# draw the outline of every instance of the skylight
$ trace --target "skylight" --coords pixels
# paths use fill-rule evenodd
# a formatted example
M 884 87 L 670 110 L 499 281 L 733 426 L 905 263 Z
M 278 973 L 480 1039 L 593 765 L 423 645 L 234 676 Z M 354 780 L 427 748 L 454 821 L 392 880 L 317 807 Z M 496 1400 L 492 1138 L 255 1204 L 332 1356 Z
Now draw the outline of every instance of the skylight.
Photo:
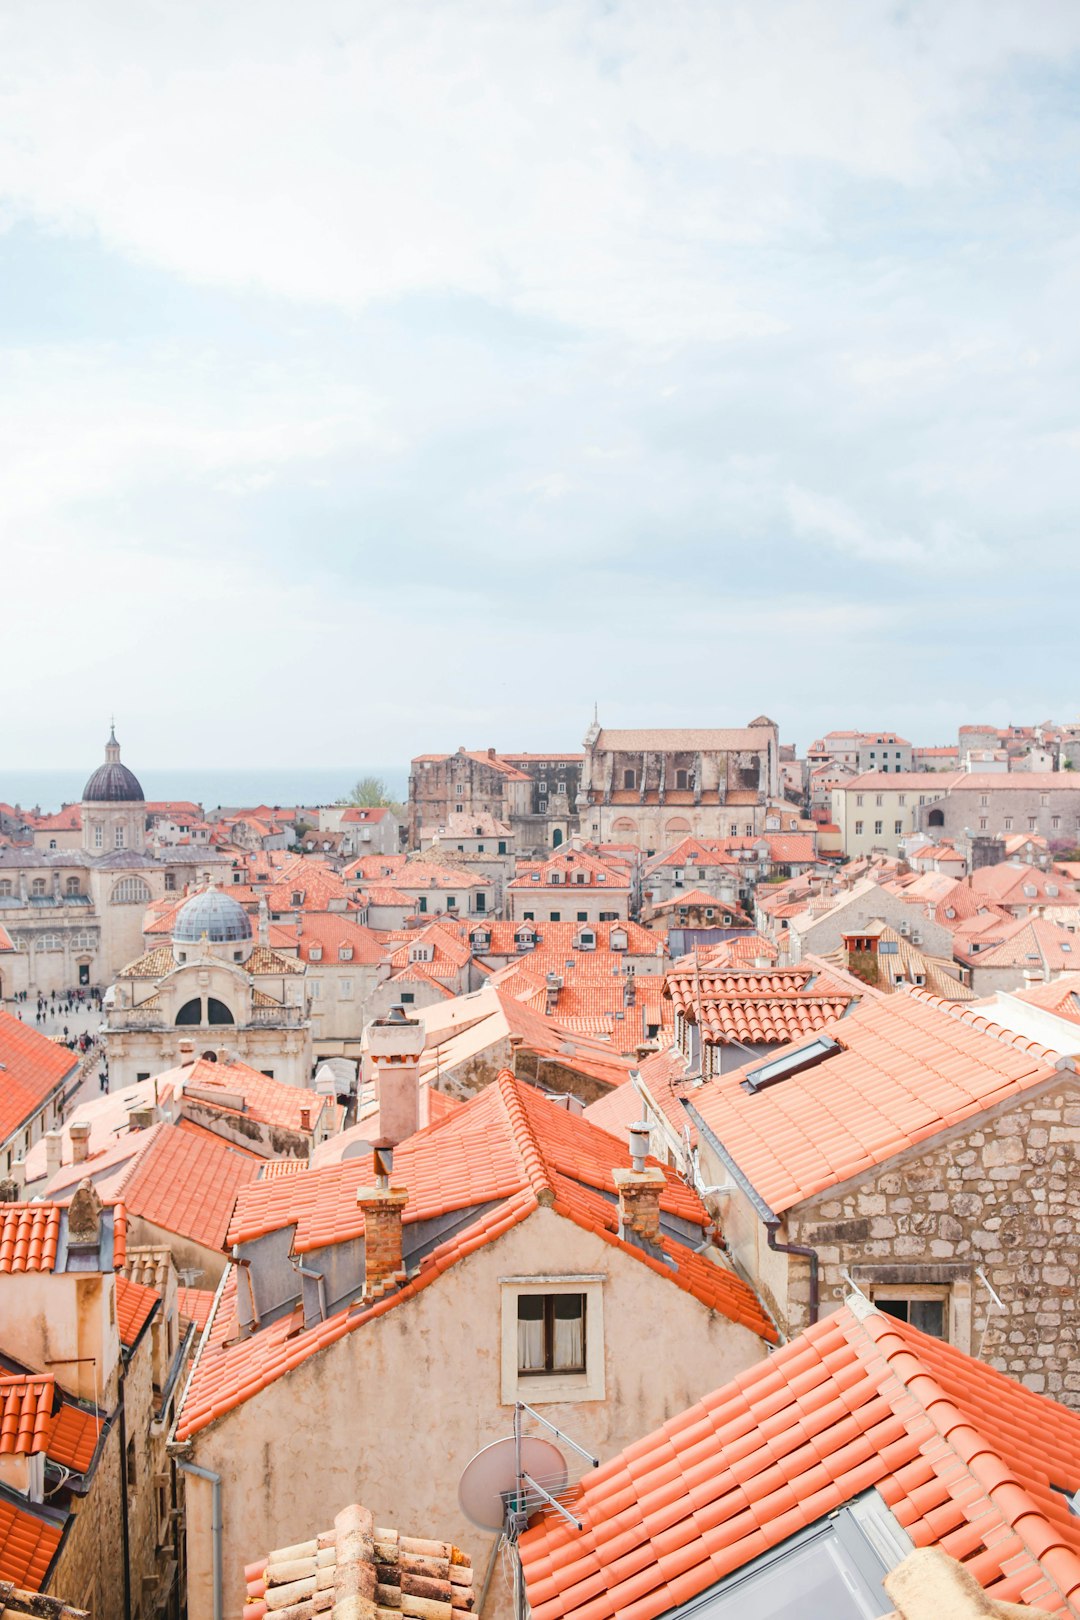
M 747 1071 L 742 1084 L 744 1090 L 754 1093 L 780 1082 L 794 1075 L 816 1066 L 843 1049 L 831 1037 L 821 1036 L 813 1041 L 793 1051 L 786 1051 Z

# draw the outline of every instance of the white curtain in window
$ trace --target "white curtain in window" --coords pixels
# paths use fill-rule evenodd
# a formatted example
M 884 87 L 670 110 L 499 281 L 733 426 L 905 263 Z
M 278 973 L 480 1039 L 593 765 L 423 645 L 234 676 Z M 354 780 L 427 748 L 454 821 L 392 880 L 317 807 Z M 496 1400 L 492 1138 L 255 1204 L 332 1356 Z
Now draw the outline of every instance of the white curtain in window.
M 544 1333 L 544 1304 L 542 1296 L 518 1298 L 518 1367 L 520 1372 L 543 1371 L 545 1364 Z
M 579 1295 L 556 1296 L 555 1304 L 554 1337 L 554 1364 L 556 1368 L 580 1368 L 584 1366 L 584 1322 L 583 1297 Z

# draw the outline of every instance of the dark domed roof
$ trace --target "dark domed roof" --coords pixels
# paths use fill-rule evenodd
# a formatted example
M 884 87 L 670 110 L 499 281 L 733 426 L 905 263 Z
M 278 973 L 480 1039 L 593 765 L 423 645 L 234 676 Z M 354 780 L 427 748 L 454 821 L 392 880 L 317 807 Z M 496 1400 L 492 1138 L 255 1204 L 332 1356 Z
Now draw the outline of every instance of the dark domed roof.
M 172 938 L 182 943 L 197 943 L 205 936 L 208 941 L 216 943 L 246 941 L 253 937 L 251 921 L 247 913 L 237 901 L 216 887 L 212 887 L 191 897 L 178 911 Z
M 143 802 L 145 797 L 141 785 L 133 772 L 121 763 L 119 746 L 116 741 L 114 730 L 111 730 L 104 763 L 95 770 L 84 787 L 82 798 L 83 803 L 106 803 Z

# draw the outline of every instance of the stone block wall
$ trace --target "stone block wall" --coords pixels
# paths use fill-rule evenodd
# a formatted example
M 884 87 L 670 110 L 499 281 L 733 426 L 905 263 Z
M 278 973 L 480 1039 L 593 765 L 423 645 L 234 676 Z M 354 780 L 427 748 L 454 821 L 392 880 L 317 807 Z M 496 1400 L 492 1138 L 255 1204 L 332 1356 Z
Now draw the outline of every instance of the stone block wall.
M 980 1116 L 974 1129 L 957 1129 L 922 1150 L 913 1149 L 858 1182 L 848 1182 L 789 1213 L 786 1240 L 815 1247 L 819 1255 L 821 1314 L 837 1308 L 851 1288 L 840 1273 L 846 1269 L 863 1292 L 923 1285 L 948 1289 L 949 1340 L 1036 1390 L 1080 1410 L 1080 1300 L 1080 1081 L 1062 1074 L 1028 1097 Z M 807 1323 L 809 1267 L 797 1261 L 789 1269 L 788 1330 L 795 1334 Z M 999 1311 L 978 1272 L 980 1267 L 1005 1308 Z

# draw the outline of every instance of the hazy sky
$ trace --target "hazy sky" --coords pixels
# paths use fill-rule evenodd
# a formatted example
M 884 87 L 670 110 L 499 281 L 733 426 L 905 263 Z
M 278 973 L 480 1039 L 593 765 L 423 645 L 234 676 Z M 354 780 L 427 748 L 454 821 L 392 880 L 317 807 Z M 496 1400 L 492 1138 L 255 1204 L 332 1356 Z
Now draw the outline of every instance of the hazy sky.
M 95 758 L 110 710 L 133 763 L 394 762 L 424 748 L 577 746 L 596 702 L 607 724 L 739 724 L 766 710 L 800 743 L 829 725 L 887 724 L 922 742 L 949 739 L 959 721 L 1074 717 L 1080 442 L 1080 8 L 1074 0 L 750 1 L 303 0 L 5 0 L 0 12 L 0 756 L 21 766 Z

